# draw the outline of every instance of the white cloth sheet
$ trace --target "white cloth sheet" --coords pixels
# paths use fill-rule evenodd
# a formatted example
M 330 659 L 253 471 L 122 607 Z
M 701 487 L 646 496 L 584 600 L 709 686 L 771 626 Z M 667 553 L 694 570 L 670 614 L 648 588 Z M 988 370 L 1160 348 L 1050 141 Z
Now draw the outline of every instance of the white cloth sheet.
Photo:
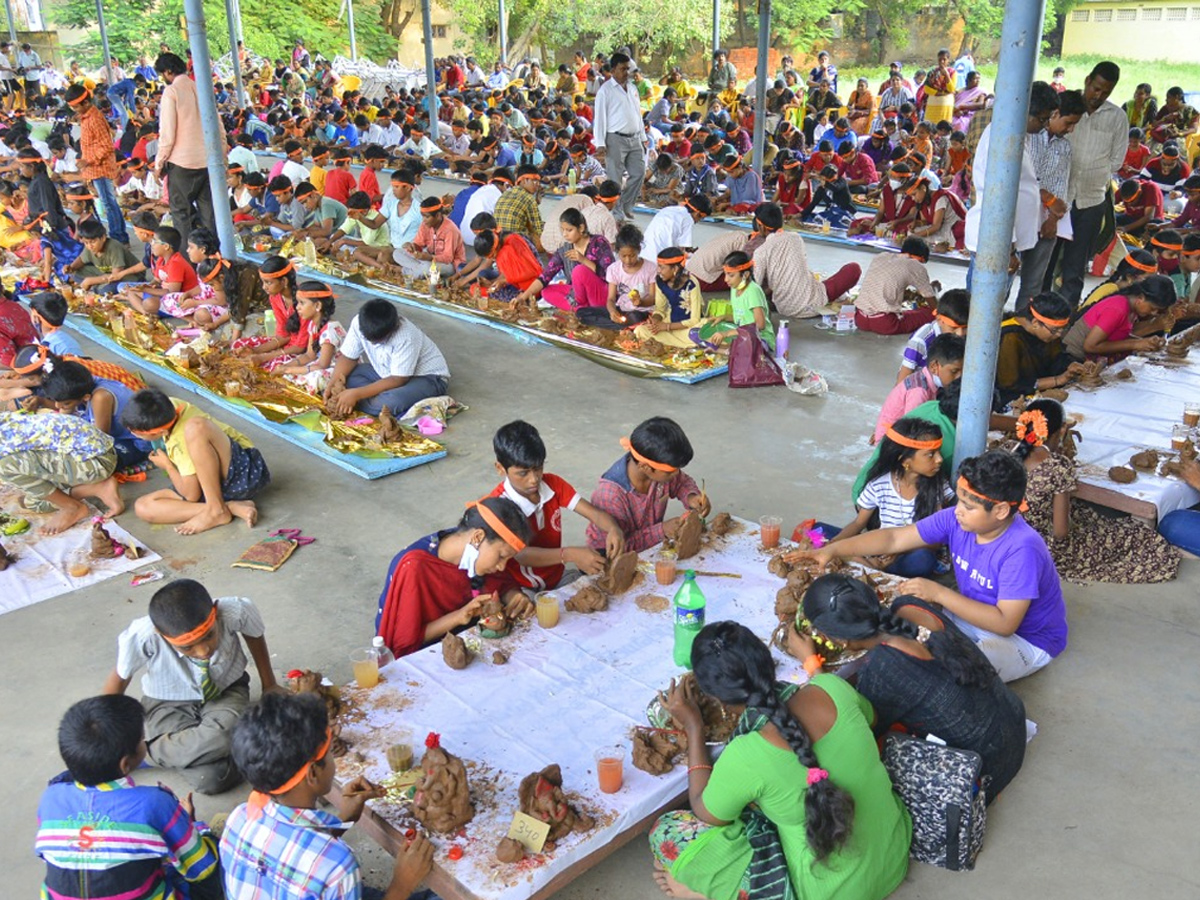
M 1083 437 L 1078 446 L 1079 481 L 1155 504 L 1160 518 L 1170 512 L 1200 503 L 1200 493 L 1179 479 L 1140 472 L 1132 484 L 1120 484 L 1109 479 L 1106 473 L 1112 466 L 1128 466 L 1130 456 L 1143 449 L 1170 450 L 1173 425 L 1181 424 L 1184 402 L 1200 400 L 1200 364 L 1194 353 L 1180 363 L 1159 364 L 1153 359 L 1131 357 L 1105 370 L 1104 376 L 1109 383 L 1095 391 L 1072 389 L 1064 406 L 1069 415 L 1079 417 L 1078 431 Z M 1112 377 L 1124 367 L 1133 370 L 1134 379 L 1117 381 Z
M 681 763 L 669 774 L 656 778 L 633 767 L 629 759 L 632 727 L 647 724 L 646 707 L 660 689 L 685 672 L 672 662 L 673 621 L 670 609 L 654 613 L 641 610 L 635 600 L 649 593 L 670 599 L 683 582 L 683 568 L 741 574 L 740 578 L 696 576 L 707 600 L 707 622 L 736 619 L 767 640 L 775 626 L 774 597 L 784 581 L 767 571 L 768 553 L 759 548 L 758 526 L 739 520 L 740 532 L 720 538 L 683 564 L 673 586 L 658 586 L 651 571 L 656 549 L 643 551 L 642 580 L 598 614 L 562 613 L 558 626 L 547 631 L 532 620 L 498 641 L 463 635 L 483 647 L 466 670 L 448 669 L 437 645 L 403 658 L 383 670 L 384 682 L 372 690 L 347 689 L 365 715 L 353 715 L 341 734 L 352 743 L 350 755 L 339 760 L 339 780 L 361 773 L 376 781 L 389 774 L 385 753 L 389 743 L 411 742 L 419 758 L 428 732 L 440 733 L 442 747 L 468 761 L 477 813 L 460 838 L 435 837 L 435 860 L 475 896 L 497 900 L 528 898 L 569 866 L 595 852 L 686 789 L 686 767 Z M 512 821 L 520 779 L 552 763 L 561 764 L 568 798 L 597 819 L 595 829 L 563 839 L 553 854 L 530 858 L 515 866 L 497 863 L 493 852 Z M 614 795 L 599 793 L 593 755 L 597 748 L 617 743 L 625 747 L 624 787 Z M 404 806 L 373 800 L 372 809 L 402 832 L 413 824 Z M 775 650 L 780 679 L 807 680 L 799 663 Z M 592 579 L 583 578 L 554 593 L 564 602 Z M 450 862 L 445 851 L 452 842 L 464 848 L 462 860 Z M 511 661 L 501 667 L 490 663 L 495 649 L 504 649 Z

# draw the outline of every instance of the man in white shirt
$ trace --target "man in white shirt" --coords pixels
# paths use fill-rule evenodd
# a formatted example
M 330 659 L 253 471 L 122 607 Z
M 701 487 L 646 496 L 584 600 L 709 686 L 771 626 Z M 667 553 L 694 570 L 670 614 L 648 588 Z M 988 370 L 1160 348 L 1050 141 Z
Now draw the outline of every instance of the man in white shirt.
M 608 178 L 620 184 L 625 179 L 621 196 L 613 213 L 619 223 L 631 219 L 634 204 L 640 196 L 646 168 L 645 145 L 646 141 L 639 96 L 630 76 L 630 57 L 620 52 L 613 54 L 610 63 L 612 77 L 599 88 L 595 97 L 593 130 L 595 143 L 606 148 L 605 166 Z
M 373 298 L 365 303 L 353 320 L 338 353 L 329 387 L 325 390 L 325 399 L 345 416 L 356 408 L 370 415 L 379 415 L 385 405 L 399 418 L 416 402 L 446 393 L 450 373 L 442 352 L 416 325 L 400 316 L 393 302 L 380 298 Z
M 31 103 L 41 95 L 41 74 L 42 62 L 39 56 L 29 43 L 23 43 L 17 56 L 17 65 L 19 70 L 23 71 L 27 101 Z
M 441 149 L 431 141 L 425 132 L 425 126 L 421 123 L 414 123 L 410 129 L 410 137 L 398 148 L 398 152 L 408 155 L 416 155 L 427 161 L 433 156 L 443 153 Z
M 245 173 L 259 172 L 258 160 L 252 149 L 253 139 L 250 135 L 240 134 L 236 139 L 236 144 L 230 151 L 228 157 L 230 164 L 241 165 Z
M 294 186 L 308 181 L 310 172 L 301 162 L 304 156 L 304 152 L 300 143 L 294 140 L 290 140 L 284 143 L 283 149 L 286 157 L 279 174 L 286 175 Z
M 1049 84 L 1039 81 L 1032 84 L 1026 124 L 1026 136 L 1023 147 L 1012 240 L 1014 250 L 1019 254 L 1032 250 L 1038 242 L 1041 217 L 1041 198 L 1036 168 L 1031 154 L 1029 138 L 1045 129 L 1059 106 L 1059 96 Z M 972 168 L 976 192 L 977 201 L 968 211 L 964 228 L 964 243 L 972 255 L 972 271 L 977 250 L 982 219 L 986 212 L 985 188 L 987 177 L 987 161 L 993 124 L 989 124 L 985 129 L 977 147 Z
M 24 102 L 16 72 L 16 66 L 13 60 L 13 45 L 5 41 L 0 43 L 0 82 L 4 86 L 3 109 L 10 110 L 17 108 L 24 109 Z
M 488 184 L 478 189 L 471 197 L 464 212 L 461 230 L 464 240 L 468 247 L 472 246 L 476 233 L 470 229 L 470 224 L 479 213 L 485 212 L 490 214 L 494 213 L 495 207 L 504 190 L 512 185 L 512 171 L 501 167 L 493 173 L 493 180 Z
M 486 80 L 486 86 L 492 90 L 504 90 L 508 85 L 510 79 L 504 70 L 501 62 L 497 61 L 494 65 L 493 73 L 488 76 Z
M 466 78 L 468 87 L 477 87 L 483 85 L 486 77 L 484 72 L 478 65 L 476 61 L 473 57 L 468 57 L 466 64 Z
M 1069 137 L 1072 147 L 1069 195 L 1073 240 L 1060 242 L 1059 252 L 1062 270 L 1062 295 L 1075 306 L 1081 298 L 1085 272 L 1092 255 L 1102 248 L 1094 246 L 1105 222 L 1112 214 L 1112 199 L 1109 192 L 1112 176 L 1123 164 L 1128 144 L 1129 122 L 1124 112 L 1108 100 L 1120 77 L 1120 68 L 1115 64 L 1106 60 L 1095 66 L 1084 82 L 1083 99 L 1087 110 Z

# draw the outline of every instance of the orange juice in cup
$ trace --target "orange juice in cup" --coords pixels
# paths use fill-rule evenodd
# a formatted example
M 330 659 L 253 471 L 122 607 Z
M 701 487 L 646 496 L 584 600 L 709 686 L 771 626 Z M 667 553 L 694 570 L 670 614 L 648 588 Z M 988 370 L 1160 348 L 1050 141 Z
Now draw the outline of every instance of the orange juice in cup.
M 781 534 L 781 525 L 782 521 L 781 517 L 773 516 L 764 516 L 760 518 L 760 535 L 763 549 L 773 549 L 779 545 Z
M 599 748 L 595 753 L 595 759 L 599 788 L 602 793 L 617 793 L 623 785 L 623 773 L 624 749 L 619 746 Z

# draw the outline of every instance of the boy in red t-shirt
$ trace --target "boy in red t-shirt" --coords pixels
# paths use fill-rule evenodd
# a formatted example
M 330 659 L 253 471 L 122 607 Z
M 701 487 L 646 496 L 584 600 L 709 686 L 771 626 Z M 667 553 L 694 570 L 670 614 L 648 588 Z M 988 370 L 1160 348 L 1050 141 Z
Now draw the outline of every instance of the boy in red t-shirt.
M 198 279 L 194 269 L 185 255 L 180 252 L 182 237 L 178 230 L 173 227 L 166 226 L 156 229 L 151 243 L 152 259 L 150 272 L 153 280 L 150 284 L 140 284 L 126 288 L 122 296 L 134 310 L 147 315 L 157 316 L 162 296 L 171 293 L 184 293 L 195 290 L 198 285 Z
M 358 190 L 365 192 L 371 199 L 371 209 L 380 210 L 383 195 L 377 175 L 387 162 L 387 152 L 381 147 L 372 143 L 364 152 L 364 166 L 359 178 Z M 344 206 L 346 201 L 342 201 Z
M 533 536 L 526 548 L 508 563 L 507 571 L 522 587 L 538 591 L 552 589 L 561 583 L 567 562 L 573 563 L 585 574 L 600 574 L 605 567 L 605 555 L 585 546 L 563 547 L 562 512 L 568 510 L 576 512 L 607 535 L 605 554 L 612 559 L 624 551 L 624 534 L 613 518 L 578 495 L 574 488 L 562 478 L 544 471 L 546 448 L 536 428 L 520 419 L 500 427 L 493 439 L 497 470 L 505 479 L 488 496 L 507 498 L 515 502 L 528 517 Z
M 1118 176 L 1122 179 L 1137 178 L 1153 155 L 1149 147 L 1142 142 L 1144 134 L 1141 128 L 1133 127 L 1128 134 L 1128 145 L 1122 166 L 1118 171 Z
M 356 179 L 349 169 L 351 157 L 349 149 L 342 147 L 333 150 L 334 167 L 327 171 L 324 188 L 324 195 L 345 205 L 351 193 L 358 189 Z

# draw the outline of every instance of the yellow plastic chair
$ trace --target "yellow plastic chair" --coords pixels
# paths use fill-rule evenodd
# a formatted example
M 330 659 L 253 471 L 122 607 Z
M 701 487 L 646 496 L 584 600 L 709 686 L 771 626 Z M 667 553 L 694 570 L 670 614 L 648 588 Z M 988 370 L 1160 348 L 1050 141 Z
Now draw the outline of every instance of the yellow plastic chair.
M 355 91 L 361 89 L 362 80 L 360 76 L 350 74 L 340 76 L 341 89 L 344 91 Z

